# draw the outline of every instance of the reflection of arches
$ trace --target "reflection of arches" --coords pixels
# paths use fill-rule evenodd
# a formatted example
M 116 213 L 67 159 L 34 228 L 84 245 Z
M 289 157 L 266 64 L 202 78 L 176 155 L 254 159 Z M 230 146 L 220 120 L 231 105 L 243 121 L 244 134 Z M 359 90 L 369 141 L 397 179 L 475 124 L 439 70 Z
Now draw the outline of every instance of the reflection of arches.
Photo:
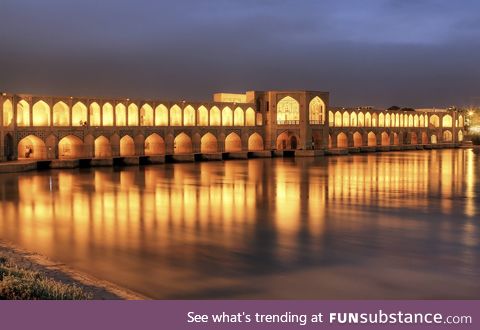
M 443 132 L 443 142 L 452 142 L 453 140 L 453 135 L 451 131 L 447 130 Z
M 140 125 L 143 126 L 153 126 L 154 124 L 154 111 L 152 107 L 148 104 L 145 104 L 141 107 L 140 112 Z
M 96 158 L 112 157 L 112 150 L 110 142 L 107 138 L 103 136 L 99 136 L 96 140 L 95 138 L 94 147 L 94 154 Z
M 386 146 L 390 145 L 390 138 L 388 133 L 384 132 L 382 132 L 381 135 L 381 145 Z
M 88 113 L 87 108 L 83 103 L 79 102 L 77 102 L 72 108 L 72 125 L 75 126 L 82 126 L 86 124 L 88 120 Z
M 410 138 L 410 143 L 413 144 L 418 144 L 418 137 L 416 133 L 417 132 L 412 132 Z
M 47 159 L 47 152 L 45 143 L 41 139 L 34 135 L 29 135 L 21 140 L 18 145 L 18 158 L 21 159 L 29 158 L 32 159 Z
M 228 152 L 234 152 L 241 151 L 242 149 L 242 145 L 240 137 L 239 138 L 238 134 L 231 132 L 225 139 L 225 151 Z
M 191 153 L 193 152 L 192 145 L 192 141 L 190 137 L 186 134 L 182 132 L 174 138 L 174 154 Z
M 5 135 L 4 140 L 4 156 L 6 159 L 7 160 L 13 160 L 14 158 L 14 144 L 12 135 L 8 133 L 8 134 Z M 12 119 L 13 121 L 13 116 Z
M 175 105 L 170 108 L 170 125 L 173 126 L 181 126 L 182 124 L 182 112 L 181 108 L 177 105 Z
M 115 106 L 115 113 L 116 125 L 119 126 L 126 126 L 127 123 L 126 106 L 121 103 L 120 103 Z
M 359 147 L 363 145 L 363 141 L 361 133 L 357 132 L 356 131 L 353 135 L 353 139 L 354 147 Z
M 453 125 L 453 120 L 451 115 L 447 114 L 448 115 L 444 115 L 442 119 L 442 126 L 445 127 L 451 128 Z
M 70 118 L 69 109 L 67 105 L 64 102 L 60 101 L 53 106 L 53 125 L 56 126 L 69 126 L 70 124 Z
M 256 133 L 252 133 L 254 134 L 251 134 L 248 140 L 248 150 L 251 151 L 259 151 L 264 149 L 263 140 L 263 139 L 260 134 Z
M 30 108 L 29 104 L 24 100 L 22 100 L 17 103 L 17 125 L 20 126 L 30 126 Z
M 183 122 L 185 126 L 194 126 L 195 124 L 195 109 L 190 105 L 189 105 L 184 109 L 183 114 Z
M 209 124 L 208 111 L 206 107 L 202 106 L 201 105 L 198 109 L 198 116 L 197 114 L 198 124 L 200 126 L 208 126 Z
M 218 148 L 218 144 L 217 139 L 212 133 L 206 133 L 201 139 L 201 152 L 204 153 L 213 153 L 217 152 Z
M 296 124 L 299 120 L 300 106 L 298 102 L 293 97 L 287 96 L 280 100 L 277 104 L 277 113 L 276 118 L 278 124 Z
M 113 106 L 109 103 L 108 102 L 104 104 L 102 108 L 102 126 L 113 126 L 114 124 L 114 119 Z
M 292 150 L 296 149 L 298 143 L 296 142 L 298 141 L 296 136 L 292 133 L 287 131 L 285 131 L 278 135 L 276 143 L 278 151 L 279 150 Z
M 145 146 L 144 150 L 144 154 L 147 156 L 158 155 L 165 154 L 165 145 L 164 141 L 162 137 L 155 133 L 153 133 L 145 139 L 144 146 Z
M 245 116 L 246 114 L 246 126 L 255 126 L 255 111 L 251 108 L 249 107 L 246 111 Z
M 72 158 L 79 158 L 84 157 L 84 146 L 83 141 L 79 138 L 73 135 L 68 135 L 60 140 L 58 144 L 59 154 L 59 159 Z
M 431 137 L 431 143 L 433 144 L 437 144 L 438 140 L 437 142 L 437 137 L 434 133 Z
M 220 111 L 218 107 L 215 106 L 210 109 L 210 125 L 213 126 L 220 126 L 221 122 L 221 116 Z
M 376 136 L 375 133 L 371 132 L 369 132 L 367 138 L 369 139 L 367 140 L 368 144 L 366 145 L 371 146 L 376 146 L 377 144 Z
M 346 134 L 342 132 L 337 135 L 337 148 L 348 148 L 348 139 Z
M 244 126 L 245 124 L 244 118 L 244 114 L 243 110 L 239 107 L 237 107 L 234 111 L 234 125 L 237 126 Z
M 322 124 L 324 123 L 325 111 L 325 105 L 321 98 L 317 96 L 310 101 L 309 106 L 309 120 L 310 124 Z
M 120 140 L 120 156 L 131 156 L 135 155 L 135 144 L 133 138 L 127 135 L 124 135 Z
M 8 127 L 6 126 L 10 126 L 13 122 L 13 106 L 12 102 L 8 99 L 3 103 L 3 126 Z
M 426 132 L 422 132 L 421 136 L 422 142 L 422 144 L 428 144 L 428 136 Z
M 222 111 L 222 126 L 232 126 L 233 124 L 233 115 L 232 111 L 229 107 L 225 107 Z
M 168 110 L 166 106 L 162 104 L 159 104 L 155 109 L 155 125 L 158 126 L 168 126 L 169 121 L 168 118 Z
M 463 140 L 463 133 L 460 129 L 458 132 L 458 142 L 462 142 Z
M 39 101 L 33 105 L 33 126 L 50 126 L 50 109 L 48 105 L 48 104 L 43 101 Z

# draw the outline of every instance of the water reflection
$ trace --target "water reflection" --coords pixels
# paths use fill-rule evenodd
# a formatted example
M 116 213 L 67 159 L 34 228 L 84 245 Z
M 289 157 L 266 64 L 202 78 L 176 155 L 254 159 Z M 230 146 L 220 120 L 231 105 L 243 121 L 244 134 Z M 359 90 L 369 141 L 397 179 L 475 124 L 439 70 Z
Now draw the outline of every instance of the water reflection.
M 319 159 L 277 159 L 166 165 L 140 168 L 55 171 L 0 176 L 0 238 L 66 263 L 78 269 L 156 298 L 478 298 L 480 290 L 476 280 L 480 274 L 478 209 L 480 190 L 477 180 L 480 168 L 479 157 L 467 150 L 375 154 Z

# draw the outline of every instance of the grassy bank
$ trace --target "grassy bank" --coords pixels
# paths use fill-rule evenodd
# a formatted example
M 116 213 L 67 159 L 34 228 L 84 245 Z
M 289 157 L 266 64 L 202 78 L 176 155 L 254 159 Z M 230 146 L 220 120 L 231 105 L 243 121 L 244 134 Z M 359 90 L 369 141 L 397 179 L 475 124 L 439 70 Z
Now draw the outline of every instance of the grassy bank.
M 46 276 L 39 272 L 26 269 L 18 266 L 9 261 L 7 257 L 0 255 L 0 300 L 79 300 L 92 299 L 91 295 L 84 292 L 84 290 L 74 285 L 62 283 Z

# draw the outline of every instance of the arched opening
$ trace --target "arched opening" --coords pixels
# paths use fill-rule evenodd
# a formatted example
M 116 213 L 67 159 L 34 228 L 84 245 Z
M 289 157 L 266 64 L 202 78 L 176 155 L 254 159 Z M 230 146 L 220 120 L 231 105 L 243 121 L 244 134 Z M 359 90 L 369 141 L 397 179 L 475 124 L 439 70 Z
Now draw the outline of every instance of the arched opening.
M 79 102 L 77 102 L 72 108 L 72 125 L 75 126 L 84 126 L 87 124 L 88 118 L 88 112 L 87 108 L 83 103 Z
M 210 125 L 213 126 L 220 126 L 221 122 L 221 114 L 219 108 L 218 108 L 215 106 L 210 109 Z
M 19 142 L 18 147 L 18 159 L 47 159 L 47 152 L 45 143 L 41 139 L 34 135 L 29 135 L 24 138 Z
M 462 142 L 464 137 L 463 134 L 463 133 L 460 129 L 458 132 L 458 142 Z
M 135 144 L 133 138 L 127 135 L 124 135 L 120 140 L 120 156 L 134 156 L 135 154 Z
M 428 136 L 426 132 L 422 132 L 421 137 L 422 135 L 422 144 L 428 144 Z
M 413 144 L 418 144 L 418 137 L 416 133 L 414 132 L 412 132 L 410 138 L 410 143 Z
M 155 108 L 155 125 L 158 126 L 168 126 L 169 121 L 168 118 L 168 109 L 165 105 L 161 104 Z
M 3 126 L 6 127 L 10 126 L 13 122 L 13 105 L 11 101 L 7 99 L 3 104 Z
M 375 133 L 371 132 L 369 132 L 367 137 L 368 141 L 366 142 L 368 142 L 368 146 L 375 146 L 377 145 L 377 141 Z
M 414 121 L 413 116 L 411 113 L 408 117 L 408 127 L 414 127 Z
M 309 120 L 310 124 L 322 124 L 324 123 L 325 113 L 325 105 L 323 101 L 320 97 L 316 96 L 310 101 L 309 106 Z
M 363 141 L 361 133 L 357 132 L 356 131 L 353 135 L 353 139 L 354 147 L 359 147 L 363 145 Z
M 251 134 L 248 140 L 248 150 L 251 151 L 260 151 L 264 149 L 263 140 L 263 139 L 260 134 L 256 133 Z
M 182 132 L 174 139 L 174 154 L 179 154 L 192 153 L 193 151 L 191 138 L 186 134 Z
M 198 109 L 198 116 L 197 114 L 198 121 L 198 125 L 201 126 L 208 126 L 209 124 L 208 111 L 206 107 L 202 106 L 201 105 Z
M 431 143 L 433 144 L 437 144 L 438 140 L 437 142 L 437 137 L 434 133 L 432 136 L 431 134 Z
M 337 148 L 348 148 L 348 139 L 346 134 L 342 132 L 337 135 Z
M 61 139 L 58 144 L 59 154 L 59 159 L 80 158 L 84 157 L 84 145 L 82 140 L 76 136 L 70 135 Z
M 381 135 L 381 144 L 382 146 L 386 146 L 390 145 L 390 137 L 388 133 L 386 132 L 382 132 Z
M 90 103 L 90 125 L 93 126 L 101 126 L 101 110 L 99 105 L 95 102 L 94 101 L 91 105 Z
M 359 113 L 358 114 L 358 126 L 361 127 L 365 126 L 365 117 L 363 113 L 361 112 Z
M 160 155 L 165 154 L 165 145 L 164 140 L 162 137 L 155 133 L 152 134 L 146 138 L 144 143 L 145 145 L 144 152 L 146 156 Z
M 116 127 L 117 126 L 126 126 L 127 124 L 127 114 L 126 107 L 124 104 L 120 103 L 115 106 Z
M 195 109 L 190 105 L 188 105 L 184 110 L 184 114 L 183 121 L 185 126 L 195 126 Z
M 378 123 L 378 114 L 374 113 L 372 116 L 372 127 L 377 127 Z
M 222 111 L 222 126 L 232 126 L 233 124 L 233 115 L 232 111 L 229 107 L 225 107 Z
M 154 111 L 152 107 L 148 104 L 145 104 L 141 107 L 140 112 L 140 125 L 143 126 L 153 126 L 154 124 Z
M 67 105 L 63 102 L 57 102 L 53 107 L 53 126 L 70 126 L 70 112 Z
M 350 126 L 353 127 L 357 127 L 357 114 L 354 112 L 353 111 L 350 115 Z
M 394 134 L 393 143 L 394 145 L 398 145 L 400 144 L 399 139 L 399 135 L 396 133 L 392 133 Z
M 29 104 L 24 100 L 22 100 L 17 103 L 17 125 L 20 126 L 30 126 L 30 108 Z
M 329 125 L 330 127 L 334 127 L 335 125 L 335 116 L 332 111 L 329 111 Z
M 170 109 L 170 126 L 181 126 L 182 124 L 182 109 L 177 105 L 173 105 Z
M 112 157 L 112 150 L 110 142 L 107 138 L 103 136 L 99 136 L 99 137 L 95 139 L 94 146 L 94 152 L 95 158 L 105 158 Z
M 447 114 L 448 115 L 444 115 L 442 119 L 442 125 L 443 127 L 447 127 L 449 128 L 453 127 L 453 121 L 452 116 Z
M 232 132 L 226 137 L 225 142 L 225 151 L 228 152 L 237 152 L 242 150 L 242 143 L 240 138 L 237 134 Z
M 384 127 L 385 125 L 385 119 L 383 113 L 380 113 L 379 118 L 379 127 Z
M 50 108 L 47 103 L 43 101 L 39 101 L 33 105 L 33 126 L 50 126 Z
M 237 107 L 234 111 L 234 126 L 244 126 L 245 124 L 244 118 L 244 114 L 243 110 L 239 107 Z
M 370 127 L 372 126 L 371 119 L 371 114 L 367 112 L 365 115 L 365 125 L 366 127 Z
M 439 117 L 436 115 L 431 115 L 429 121 L 430 124 L 429 127 L 438 128 L 439 126 Z
M 277 124 L 298 124 L 300 115 L 300 106 L 297 100 L 289 96 L 286 96 L 280 100 L 277 104 L 277 115 L 276 113 Z
M 343 126 L 346 127 L 350 126 L 350 117 L 348 112 L 346 110 L 343 114 Z
M 443 132 L 443 142 L 452 142 L 453 140 L 453 136 L 451 131 L 447 130 Z
M 424 123 L 424 116 L 422 115 L 420 115 L 419 120 L 419 125 L 420 127 L 424 127 L 425 126 Z
M 342 115 L 341 113 L 337 111 L 335 114 L 335 127 L 342 127 Z
M 414 118 L 414 125 L 412 126 L 416 127 L 419 127 L 419 120 L 418 115 L 415 115 Z
M 139 113 L 137 105 L 133 103 L 131 103 L 128 107 L 128 126 L 138 126 L 139 124 Z
M 216 153 L 218 149 L 218 142 L 216 137 L 211 133 L 206 133 L 201 139 L 201 152 L 204 153 Z
M 391 119 L 390 114 L 387 113 L 385 117 L 385 125 L 386 127 L 390 127 L 391 125 Z M 393 118 L 393 115 L 392 116 Z
M 251 108 L 249 107 L 246 111 L 246 126 L 255 126 L 255 111 Z
M 459 115 L 458 120 L 458 127 L 459 127 L 463 128 L 464 126 L 464 119 L 462 115 Z
M 114 124 L 114 119 L 113 106 L 109 103 L 108 102 L 103 105 L 102 110 L 103 114 L 102 115 L 102 126 L 113 126 Z

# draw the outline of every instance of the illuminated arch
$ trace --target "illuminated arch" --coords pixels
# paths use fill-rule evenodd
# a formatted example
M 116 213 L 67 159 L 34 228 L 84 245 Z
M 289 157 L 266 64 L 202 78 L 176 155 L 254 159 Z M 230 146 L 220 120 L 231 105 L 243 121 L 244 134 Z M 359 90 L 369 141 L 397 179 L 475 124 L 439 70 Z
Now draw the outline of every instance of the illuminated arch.
M 102 107 L 102 126 L 113 126 L 114 124 L 114 111 L 113 107 L 110 103 L 106 102 Z
M 88 110 L 86 106 L 81 102 L 76 102 L 72 108 L 72 125 L 75 126 L 82 126 L 86 124 L 88 120 Z
M 325 109 L 326 109 L 325 105 L 323 101 L 320 97 L 316 96 L 310 101 L 309 106 L 309 120 L 310 124 L 322 124 L 324 123 L 325 113 Z
M 428 128 L 429 126 L 428 116 L 426 113 L 424 116 L 424 127 Z
M 8 99 L 3 103 L 3 126 L 7 127 L 11 125 L 13 122 L 13 106 L 12 102 Z
M 357 132 L 356 131 L 353 135 L 353 141 L 354 147 L 359 147 L 363 145 L 363 139 L 361 133 Z
M 153 126 L 154 124 L 154 112 L 153 107 L 146 103 L 145 102 L 140 109 L 140 125 L 143 126 Z
M 449 128 L 453 127 L 453 120 L 451 115 L 447 114 L 448 115 L 444 115 L 442 119 L 442 126 L 445 127 Z
M 453 135 L 451 131 L 447 130 L 446 129 L 443 133 L 443 142 L 452 142 L 453 140 Z
M 385 117 L 385 127 L 391 127 L 391 118 L 389 113 L 387 113 Z
M 342 127 L 342 115 L 338 110 L 335 114 L 335 127 Z
M 358 115 L 358 126 L 361 127 L 365 126 L 365 117 L 363 113 L 361 112 L 359 112 Z
M 46 159 L 47 155 L 46 146 L 43 140 L 34 135 L 29 135 L 24 138 L 19 142 L 18 147 L 18 158 L 21 159 L 29 158 L 30 159 Z
M 367 145 L 370 146 L 375 146 L 377 145 L 377 141 L 376 136 L 374 132 L 369 132 L 367 138 Z
M 170 126 L 181 126 L 182 124 L 182 109 L 177 105 L 173 105 L 170 109 Z
M 256 124 L 257 126 L 261 126 L 263 123 L 263 117 L 261 112 L 257 112 L 256 115 Z
M 245 121 L 243 109 L 239 107 L 237 107 L 234 111 L 234 126 L 245 126 Z
M 94 102 L 90 104 L 90 125 L 93 126 L 101 126 L 101 110 L 99 105 L 95 102 Z
M 354 112 L 353 111 L 350 115 L 350 126 L 353 127 L 357 127 L 357 114 Z
M 334 125 L 335 127 L 335 117 L 332 111 L 329 111 L 329 126 L 333 127 Z
M 404 114 L 401 114 L 400 117 L 399 125 L 397 126 L 401 127 L 404 127 Z
M 168 115 L 168 109 L 165 105 L 161 104 L 155 108 L 155 125 L 158 126 L 168 126 L 169 122 Z
M 414 145 L 418 144 L 418 137 L 416 133 L 417 132 L 412 132 L 410 138 L 410 143 L 412 144 L 416 144 Z
M 33 105 L 33 126 L 50 126 L 50 108 L 46 102 L 40 100 Z
M 228 152 L 237 152 L 242 150 L 242 143 L 240 138 L 237 133 L 231 132 L 225 139 L 225 151 Z
M 462 130 L 459 130 L 458 133 L 458 142 L 462 142 L 464 138 Z
M 94 140 L 94 152 L 95 158 L 105 158 L 112 157 L 112 150 L 110 142 L 107 138 L 103 136 L 100 136 Z
M 372 116 L 372 127 L 377 127 L 378 125 L 378 114 L 376 113 L 375 112 Z
M 183 114 L 183 120 L 184 126 L 195 126 L 195 109 L 190 105 L 189 105 L 184 109 Z
M 165 154 L 165 143 L 163 138 L 159 135 L 155 133 L 153 133 L 145 139 L 144 146 L 144 152 L 146 156 L 160 155 Z
M 222 126 L 232 126 L 233 124 L 233 115 L 232 111 L 229 107 L 225 107 L 222 111 Z
M 348 111 L 344 111 L 343 116 L 343 120 L 342 124 L 345 128 L 346 127 L 350 126 L 350 117 Z
M 277 124 L 295 124 L 299 122 L 300 112 L 300 106 L 298 101 L 293 98 L 289 96 L 286 96 L 280 100 L 277 104 L 277 115 L 276 113 Z
M 390 145 L 390 137 L 388 133 L 386 132 L 382 132 L 381 135 L 381 145 L 386 146 Z
M 210 109 L 210 117 L 209 115 L 210 125 L 213 126 L 220 126 L 221 124 L 221 113 L 218 107 L 215 106 Z
M 397 112 L 397 114 L 395 114 L 395 122 L 394 126 L 397 127 L 401 126 L 400 125 L 400 116 Z
M 208 111 L 206 107 L 204 106 L 200 106 L 198 109 L 198 116 L 197 114 L 198 124 L 200 126 L 208 126 L 209 124 L 209 120 Z
M 426 144 L 430 143 L 428 141 L 428 136 L 426 132 L 422 132 L 421 136 L 422 144 Z
M 424 123 L 424 117 L 425 116 L 421 115 L 419 117 L 419 125 L 420 127 L 424 127 L 425 126 Z
M 430 127 L 437 128 L 440 126 L 440 121 L 438 116 L 436 115 L 431 115 L 429 121 Z
M 348 148 L 348 139 L 346 134 L 342 132 L 337 135 L 337 148 Z
M 61 101 L 54 104 L 53 109 L 53 126 L 70 126 L 70 111 L 67 106 L 64 102 Z
M 131 103 L 128 107 L 128 126 L 138 126 L 139 124 L 139 110 L 137 105 L 133 103 Z
M 218 150 L 218 143 L 217 139 L 214 135 L 210 133 L 207 133 L 201 137 L 201 152 L 204 153 L 216 153 Z
M 255 126 L 255 111 L 251 108 L 250 107 L 246 110 L 245 114 L 246 120 L 246 126 Z
M 120 156 L 124 157 L 127 156 L 134 156 L 135 154 L 135 144 L 133 138 L 128 135 L 124 135 L 120 140 Z
M 379 116 L 379 127 L 385 127 L 385 118 L 383 113 L 380 113 Z
M 393 144 L 395 145 L 399 145 L 399 135 L 397 133 L 393 133 Z
M 459 115 L 458 120 L 458 127 L 459 127 L 463 128 L 464 126 L 464 119 L 462 115 Z
M 17 103 L 17 125 L 20 126 L 30 126 L 30 108 L 29 104 L 24 100 L 22 100 Z
M 127 112 L 125 104 L 119 103 L 115 106 L 116 127 L 117 126 L 126 126 L 127 124 Z
M 68 135 L 60 140 L 58 144 L 58 151 L 59 159 L 80 158 L 84 157 L 84 144 L 82 140 L 76 136 L 72 135 Z
M 251 151 L 260 151 L 264 149 L 263 139 L 260 134 L 256 133 L 251 134 L 248 140 L 248 150 Z
M 193 151 L 191 138 L 186 134 L 182 132 L 174 138 L 174 154 L 179 154 L 192 153 Z
M 417 113 L 414 117 L 414 122 L 413 127 L 419 127 L 419 119 Z
M 437 137 L 434 133 L 432 136 L 431 134 L 431 143 L 433 144 L 437 144 L 438 140 L 437 141 Z
M 367 127 L 371 127 L 372 125 L 371 115 L 368 111 L 365 115 L 365 126 Z

